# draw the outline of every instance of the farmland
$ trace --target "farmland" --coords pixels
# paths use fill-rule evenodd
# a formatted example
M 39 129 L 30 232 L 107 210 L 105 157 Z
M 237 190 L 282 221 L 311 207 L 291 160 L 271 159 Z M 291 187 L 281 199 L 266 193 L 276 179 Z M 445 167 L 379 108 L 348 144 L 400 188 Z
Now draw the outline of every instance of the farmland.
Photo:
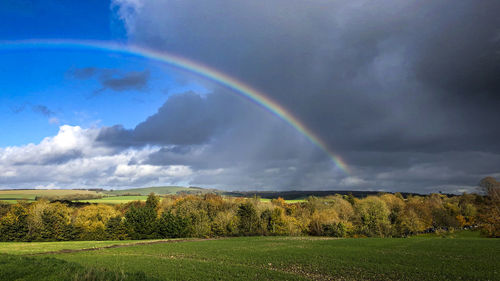
M 102 272 L 123 272 L 133 280 L 139 278 L 167 280 L 357 280 L 500 280 L 499 271 L 500 261 L 497 254 L 500 250 L 500 241 L 496 239 L 479 238 L 475 232 L 463 232 L 447 238 L 440 238 L 433 236 L 402 239 L 382 239 L 378 238 L 352 239 L 319 238 L 307 237 L 245 237 L 208 240 L 182 240 L 176 243 L 162 243 L 133 245 L 134 241 L 112 242 L 101 244 L 97 242 L 76 242 L 30 243 L 37 253 L 47 245 L 46 252 L 67 249 L 83 249 L 125 243 L 127 247 L 104 248 L 91 251 L 79 251 L 60 253 L 40 254 L 33 257 L 32 263 L 45 267 L 48 262 L 56 269 L 52 274 L 60 278 L 65 274 L 63 267 L 71 266 L 92 272 L 98 275 Z M 29 270 L 35 269 L 16 267 L 29 252 L 22 243 L 0 243 L 0 252 L 10 254 L 2 256 L 2 264 L 11 265 L 0 268 L 0 279 L 15 271 L 17 276 L 30 276 Z M 26 280 L 37 280 L 33 277 Z
M 34 201 L 38 197 L 58 197 L 62 196 L 85 195 L 97 196 L 101 193 L 95 191 L 83 190 L 57 189 L 26 189 L 24 190 L 0 190 L 0 201 L 3 201 L 11 203 L 15 203 L 18 201 L 26 201 L 30 202 Z
M 0 190 L 0 201 L 11 203 L 16 203 L 20 201 L 34 202 L 37 197 L 41 198 L 42 197 L 50 199 L 65 198 L 71 198 L 71 196 L 88 196 L 103 197 L 77 200 L 71 200 L 78 202 L 110 204 L 125 204 L 134 201 L 146 201 L 147 197 L 150 193 L 154 193 L 158 195 L 194 194 L 218 193 L 222 193 L 224 192 L 212 189 L 206 189 L 190 187 L 170 186 L 163 186 L 159 187 L 136 188 L 132 189 L 95 191 L 83 190 L 51 189 L 45 189 L 7 190 Z M 288 203 L 294 203 L 305 202 L 305 199 L 284 200 Z M 271 202 L 271 199 L 267 198 L 260 198 L 260 202 Z
M 105 190 L 101 191 L 79 190 L 57 189 L 36 189 L 14 190 L 0 190 L 0 201 L 11 203 L 16 203 L 19 201 L 33 202 L 37 197 L 40 198 L 42 197 L 50 199 L 65 199 L 80 196 L 97 197 L 93 198 L 78 200 L 72 200 L 75 201 L 92 203 L 119 204 L 128 203 L 132 201 L 145 201 L 147 197 L 151 192 L 160 195 L 173 195 L 182 193 L 189 194 L 203 194 L 216 191 L 211 189 L 205 189 L 189 187 L 171 186 L 161 186 L 159 187 L 152 187 L 117 190 Z

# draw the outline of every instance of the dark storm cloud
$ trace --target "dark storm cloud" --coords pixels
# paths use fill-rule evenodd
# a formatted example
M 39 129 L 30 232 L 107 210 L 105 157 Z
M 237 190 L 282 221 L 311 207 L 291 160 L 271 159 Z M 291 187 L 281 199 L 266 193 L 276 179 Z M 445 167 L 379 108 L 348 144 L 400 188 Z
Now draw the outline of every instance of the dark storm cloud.
M 147 70 L 143 71 L 134 71 L 122 74 L 119 73 L 115 74 L 103 74 L 100 78 L 101 83 L 103 88 L 112 90 L 117 91 L 138 90 L 142 90 L 146 88 L 148 82 L 150 77 L 150 72 Z
M 139 124 L 132 130 L 128 130 L 120 126 L 107 127 L 102 129 L 98 137 L 98 141 L 117 146 L 138 145 L 152 144 L 155 145 L 183 145 L 202 144 L 208 142 L 223 126 L 232 123 L 231 119 L 236 107 L 219 94 L 215 93 L 204 96 L 191 92 L 173 95 L 159 108 L 157 113 L 149 117 L 143 122 Z
M 241 178 L 262 178 L 269 185 L 283 186 L 289 179 L 306 185 L 307 179 L 314 186 L 335 188 L 353 184 L 360 188 L 424 189 L 470 185 L 484 175 L 499 173 L 498 164 L 500 148 L 498 124 L 500 117 L 500 40 L 500 2 L 491 0 L 481 1 L 360 1 L 318 1 L 280 0 L 269 2 L 229 2 L 224 0 L 196 1 L 114 1 L 118 11 L 125 23 L 133 43 L 171 52 L 202 62 L 242 80 L 267 94 L 291 111 L 352 166 L 353 175 L 331 175 L 329 165 L 320 157 L 308 157 L 317 152 L 306 143 L 290 142 L 296 149 L 275 166 L 280 171 L 272 177 L 263 177 L 273 156 L 294 150 L 281 149 L 287 145 L 278 134 L 284 130 L 267 124 L 273 117 L 262 117 L 260 113 L 219 126 L 223 129 L 203 131 L 199 134 L 212 137 L 188 137 L 195 142 L 173 141 L 171 134 L 156 134 L 156 143 L 161 143 L 160 139 L 169 139 L 165 143 L 205 144 L 215 157 L 212 167 L 227 167 L 222 163 L 233 163 L 232 158 L 248 159 L 248 167 L 239 169 L 235 166 L 230 174 L 204 176 L 204 181 L 211 177 L 226 183 L 242 184 Z M 191 148 L 187 153 L 176 153 L 167 149 L 159 152 L 150 161 L 195 163 L 198 150 Z M 262 131 L 250 137 L 239 129 L 249 124 Z M 161 124 L 163 114 L 155 119 L 147 120 L 146 124 Z M 222 132 L 240 131 L 228 140 Z M 184 122 L 191 118 L 196 122 L 198 115 L 184 115 Z M 241 142 L 254 148 L 241 150 Z M 296 169 L 285 170 L 286 164 Z M 471 156 L 469 162 L 463 155 Z
M 94 94 L 98 94 L 108 89 L 119 92 L 122 91 L 128 91 L 132 90 L 141 91 L 146 89 L 150 78 L 150 70 L 124 72 L 117 69 L 105 69 L 93 67 L 85 67 L 83 68 L 69 69 L 68 72 L 69 76 L 75 79 L 84 80 L 93 78 L 97 78 L 102 87 L 94 92 Z

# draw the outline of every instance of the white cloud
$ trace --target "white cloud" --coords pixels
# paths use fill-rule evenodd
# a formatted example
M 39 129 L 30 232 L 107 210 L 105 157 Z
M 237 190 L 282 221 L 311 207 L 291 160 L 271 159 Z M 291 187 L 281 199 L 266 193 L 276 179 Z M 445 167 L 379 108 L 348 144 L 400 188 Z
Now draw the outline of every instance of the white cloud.
M 22 146 L 12 146 L 0 149 L 0 188 L 70 188 L 103 187 L 136 186 L 149 185 L 187 181 L 192 174 L 190 167 L 181 165 L 169 165 L 165 166 L 145 164 L 143 163 L 152 153 L 157 152 L 159 148 L 149 146 L 137 149 L 130 148 L 121 151 L 103 146 L 96 142 L 96 138 L 99 132 L 99 128 L 85 129 L 78 126 L 63 125 L 57 135 L 43 139 L 39 144 L 30 144 Z

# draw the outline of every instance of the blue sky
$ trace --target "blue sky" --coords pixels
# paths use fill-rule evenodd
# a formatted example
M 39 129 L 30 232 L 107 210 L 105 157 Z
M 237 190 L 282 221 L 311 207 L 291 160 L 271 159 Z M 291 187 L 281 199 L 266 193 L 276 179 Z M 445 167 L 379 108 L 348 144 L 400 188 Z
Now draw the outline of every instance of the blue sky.
M 0 2 L 0 38 L 4 39 L 48 38 L 65 38 L 98 39 L 104 40 L 125 38 L 125 32 L 120 22 L 115 20 L 112 13 L 110 13 L 110 2 L 103 0 L 70 1 L 56 0 L 4 0 Z
M 199 85 L 192 83 L 179 83 L 174 77 L 176 71 L 166 66 L 137 57 L 99 51 L 47 49 L 29 49 L 27 50 L 0 50 L 0 78 L 0 119 L 5 121 L 0 123 L 0 130 L 3 136 L 0 140 L 0 147 L 40 142 L 43 138 L 57 133 L 60 125 L 65 124 L 84 127 L 122 125 L 127 128 L 132 128 L 156 111 L 171 93 L 179 93 L 193 89 L 202 89 Z M 122 23 L 111 16 L 110 3 L 106 1 L 42 1 L 9 1 L 0 3 L 0 40 L 12 40 L 54 38 L 78 39 L 112 41 L 123 41 L 125 37 Z M 124 88 L 117 91 L 110 88 L 104 88 L 100 77 L 106 74 L 116 78 L 122 78 L 133 72 L 147 73 L 148 78 L 141 87 Z M 73 72 L 87 68 L 97 69 L 95 74 L 84 79 L 74 77 Z

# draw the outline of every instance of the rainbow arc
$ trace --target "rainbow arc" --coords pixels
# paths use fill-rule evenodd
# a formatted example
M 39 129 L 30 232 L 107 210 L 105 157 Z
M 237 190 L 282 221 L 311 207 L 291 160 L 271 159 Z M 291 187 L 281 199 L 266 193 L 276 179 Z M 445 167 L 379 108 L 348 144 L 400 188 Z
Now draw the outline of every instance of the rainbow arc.
M 161 62 L 180 69 L 188 71 L 215 82 L 250 100 L 289 124 L 313 143 L 327 153 L 337 167 L 349 174 L 349 170 L 347 165 L 342 158 L 331 151 L 325 143 L 313 132 L 305 126 L 302 122 L 283 107 L 267 95 L 228 75 L 198 62 L 193 61 L 183 57 L 138 46 L 119 44 L 111 42 L 99 41 L 65 40 L 52 40 L 29 40 L 7 41 L 0 41 L 0 50 L 39 49 L 48 48 L 52 49 L 56 48 L 63 49 L 84 49 L 118 53 L 140 57 Z

